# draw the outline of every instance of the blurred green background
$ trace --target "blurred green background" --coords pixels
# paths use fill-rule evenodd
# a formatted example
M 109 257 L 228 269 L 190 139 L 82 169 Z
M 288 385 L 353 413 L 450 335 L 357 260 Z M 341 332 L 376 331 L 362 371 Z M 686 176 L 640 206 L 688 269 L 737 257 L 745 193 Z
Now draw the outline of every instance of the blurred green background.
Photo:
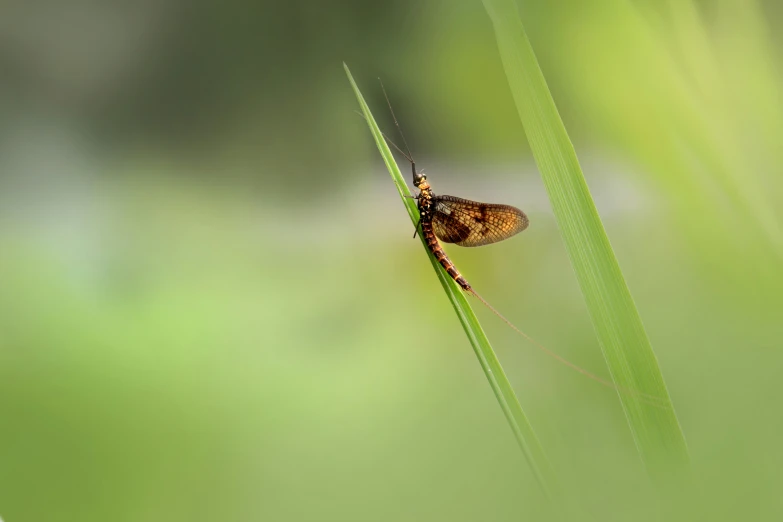
M 420 246 L 362 119 L 341 65 L 347 62 L 385 131 L 394 132 L 376 77 L 382 77 L 415 156 L 437 192 L 522 207 L 530 216 L 531 228 L 511 241 L 479 249 L 447 249 L 474 287 L 506 316 L 549 348 L 605 378 L 606 369 L 505 80 L 489 20 L 479 1 L 224 1 L 145 0 L 131 4 L 82 2 L 4 2 L 0 10 L 0 512 L 4 520 L 93 521 L 278 520 L 283 521 L 538 520 L 547 515 L 544 501 Z M 615 394 L 541 354 L 479 305 L 478 313 L 567 492 L 571 520 L 779 520 L 783 513 L 781 465 L 783 237 L 781 225 L 783 114 L 779 1 L 524 0 L 520 11 L 667 379 L 693 458 L 697 488 L 672 505 L 651 492 Z

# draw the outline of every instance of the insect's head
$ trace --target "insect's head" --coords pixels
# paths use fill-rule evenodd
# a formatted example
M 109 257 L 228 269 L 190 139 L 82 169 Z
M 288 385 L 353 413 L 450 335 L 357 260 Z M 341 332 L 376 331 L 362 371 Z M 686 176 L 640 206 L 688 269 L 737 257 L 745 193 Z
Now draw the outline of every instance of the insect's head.
M 420 189 L 427 185 L 426 180 L 426 175 L 422 172 L 417 172 L 414 165 L 412 163 L 413 182 L 414 186 Z

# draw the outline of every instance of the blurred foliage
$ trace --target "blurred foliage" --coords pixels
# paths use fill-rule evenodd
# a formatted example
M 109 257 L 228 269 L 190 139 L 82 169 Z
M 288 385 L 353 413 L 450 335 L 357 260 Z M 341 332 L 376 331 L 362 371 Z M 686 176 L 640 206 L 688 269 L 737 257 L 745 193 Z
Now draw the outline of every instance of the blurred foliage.
M 531 157 L 516 152 L 524 139 L 481 2 L 260 2 L 195 3 L 149 0 L 122 7 L 83 2 L 8 3 L 0 20 L 0 409 L 4 422 L 1 434 L 0 513 L 4 520 L 189 520 L 195 518 L 295 520 L 541 520 L 544 504 L 448 304 L 430 273 L 344 81 L 343 59 L 363 86 L 382 76 L 414 153 L 438 192 L 514 204 L 530 212 L 531 229 L 512 241 L 479 249 L 449 249 L 449 254 L 482 295 L 528 333 L 583 367 L 606 375 L 597 344 Z M 615 395 L 537 353 L 488 313 L 481 317 L 530 419 L 571 496 L 571 518 L 589 520 L 779 520 L 781 513 L 780 385 L 783 284 L 781 273 L 781 107 L 780 4 L 742 0 L 698 1 L 521 2 L 521 13 L 652 341 L 685 430 L 701 495 L 664 503 L 650 493 Z M 386 106 L 379 91 L 364 93 L 379 117 Z

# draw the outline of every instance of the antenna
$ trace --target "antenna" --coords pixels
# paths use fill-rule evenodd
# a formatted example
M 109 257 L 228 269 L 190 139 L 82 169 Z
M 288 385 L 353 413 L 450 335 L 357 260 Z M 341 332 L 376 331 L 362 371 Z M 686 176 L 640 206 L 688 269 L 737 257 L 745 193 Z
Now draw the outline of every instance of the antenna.
M 412 165 L 412 169 L 414 176 L 416 175 L 415 162 L 412 158 L 411 152 L 403 133 L 400 125 L 397 120 L 388 96 L 382 81 L 379 76 L 378 79 L 383 93 L 386 100 L 392 116 L 396 127 L 402 139 L 404 144 L 407 151 L 407 155 L 403 152 L 387 138 L 386 138 L 397 150 L 401 152 Z
M 387 143 L 397 150 L 400 153 L 410 162 L 413 163 L 413 161 L 409 155 L 398 146 L 381 130 L 382 137 L 383 136 Z M 366 118 L 363 113 L 359 112 L 358 110 L 354 110 L 355 113 L 362 117 L 366 122 Z

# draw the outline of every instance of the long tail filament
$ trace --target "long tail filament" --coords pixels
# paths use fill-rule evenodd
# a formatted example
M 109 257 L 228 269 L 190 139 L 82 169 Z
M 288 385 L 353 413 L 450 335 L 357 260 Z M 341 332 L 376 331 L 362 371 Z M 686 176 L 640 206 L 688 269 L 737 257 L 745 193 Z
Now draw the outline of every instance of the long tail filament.
M 659 397 L 617 385 L 611 382 L 599 377 L 571 362 L 544 346 L 540 343 L 518 328 L 493 307 L 474 290 L 471 288 L 468 292 L 476 298 L 493 313 L 520 335 L 527 340 L 537 348 L 564 365 L 607 387 L 639 397 L 644 402 L 650 405 L 661 408 L 669 408 L 668 401 Z

